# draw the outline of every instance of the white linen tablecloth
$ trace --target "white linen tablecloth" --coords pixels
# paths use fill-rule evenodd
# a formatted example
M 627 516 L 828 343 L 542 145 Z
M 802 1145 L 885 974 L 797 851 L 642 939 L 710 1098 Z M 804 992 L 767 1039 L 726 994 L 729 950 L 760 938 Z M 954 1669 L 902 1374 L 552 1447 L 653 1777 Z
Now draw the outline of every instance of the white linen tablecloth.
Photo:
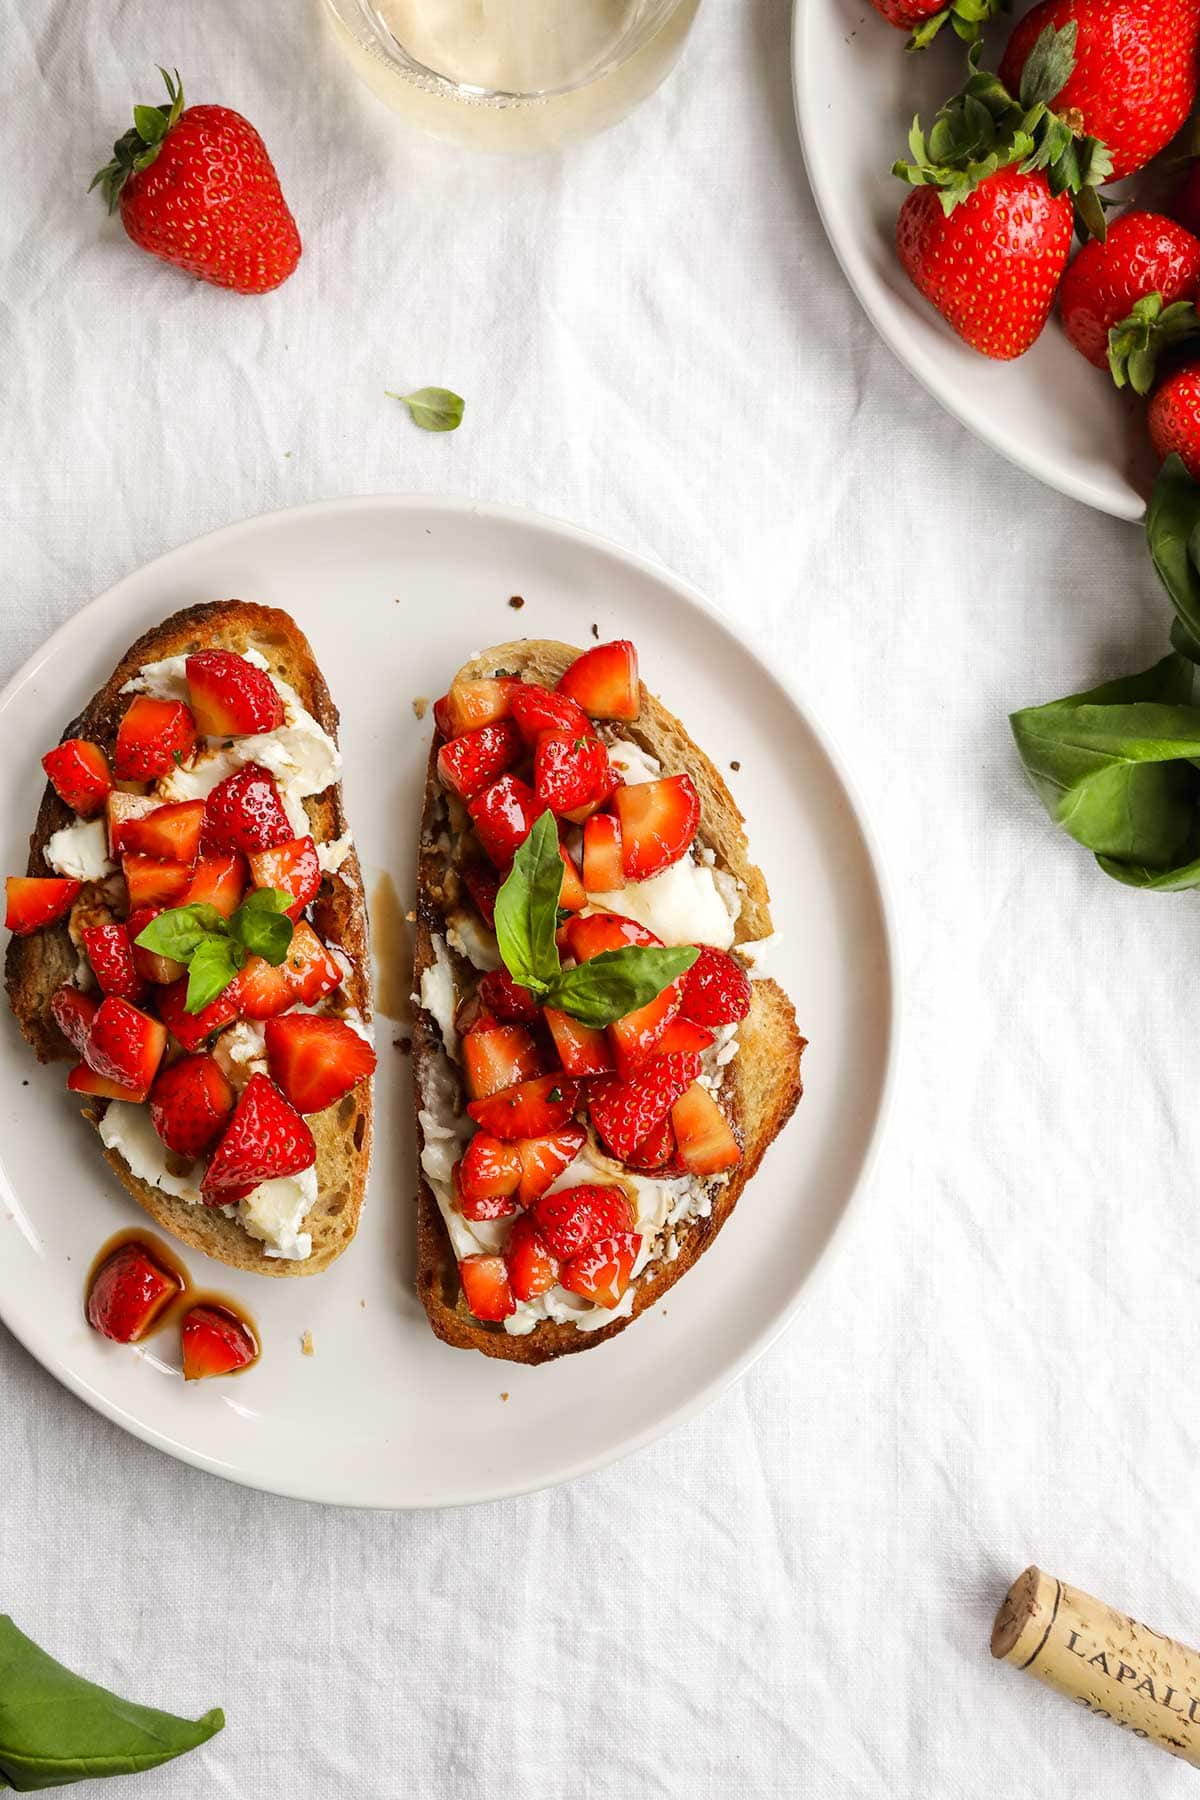
M 319 497 L 385 491 L 453 492 L 536 506 L 656 555 L 708 592 L 793 672 L 850 758 L 892 869 L 904 952 L 904 1062 L 892 1126 L 866 1199 L 792 1331 L 733 1392 L 660 1445 L 564 1490 L 457 1514 L 354 1516 L 235 1489 L 146 1449 L 64 1392 L 0 1329 L 0 1607 L 61 1658 L 137 1698 L 192 1712 L 223 1702 L 227 1731 L 187 1761 L 139 1779 L 142 1796 L 589 1796 L 1108 1800 L 1191 1794 L 1194 1775 L 988 1659 L 989 1622 L 1007 1582 L 1031 1559 L 1186 1640 L 1200 1640 L 1195 1367 L 1199 1343 L 1197 902 L 1125 891 L 1051 830 L 1019 779 L 1005 712 L 1155 659 L 1168 623 L 1138 533 L 1044 491 L 947 420 L 878 342 L 841 278 L 817 221 L 792 124 L 786 0 L 706 0 L 683 61 L 665 89 L 616 132 L 546 161 L 482 161 L 414 136 L 356 82 L 312 0 L 160 7 L 145 0 L 4 0 L 0 203 L 1 674 L 8 675 L 75 607 L 148 558 L 215 525 Z M 136 98 L 154 99 L 156 60 L 180 66 L 191 96 L 239 106 L 263 129 L 306 240 L 299 274 L 274 297 L 239 301 L 141 258 L 83 191 Z M 468 399 L 464 428 L 445 438 L 416 432 L 383 388 L 452 385 Z

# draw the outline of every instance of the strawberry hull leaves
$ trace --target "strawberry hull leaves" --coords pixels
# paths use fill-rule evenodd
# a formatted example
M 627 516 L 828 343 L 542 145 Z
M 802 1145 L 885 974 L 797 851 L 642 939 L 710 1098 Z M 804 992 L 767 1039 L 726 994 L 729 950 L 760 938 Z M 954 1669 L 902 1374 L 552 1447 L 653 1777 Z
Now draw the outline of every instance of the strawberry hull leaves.
M 979 37 L 982 27 L 1001 11 L 1008 11 L 1012 0 L 954 0 L 916 26 L 906 47 L 907 51 L 912 52 L 925 48 L 948 23 L 959 38 L 968 43 L 974 43 Z

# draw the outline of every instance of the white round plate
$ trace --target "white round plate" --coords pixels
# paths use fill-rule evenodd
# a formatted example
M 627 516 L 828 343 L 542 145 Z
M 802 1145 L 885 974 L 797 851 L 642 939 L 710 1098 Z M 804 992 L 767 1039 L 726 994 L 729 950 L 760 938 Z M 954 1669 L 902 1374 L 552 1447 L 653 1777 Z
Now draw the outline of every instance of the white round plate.
M 186 1252 L 193 1279 L 238 1297 L 259 1324 L 265 1354 L 245 1376 L 185 1386 L 166 1337 L 131 1348 L 103 1341 L 84 1324 L 81 1288 L 101 1242 L 142 1216 L 109 1172 L 56 1067 L 35 1067 L 12 1021 L 0 1033 L 0 1317 L 37 1358 L 80 1397 L 138 1436 L 202 1468 L 277 1493 L 341 1504 L 406 1508 L 483 1501 L 566 1480 L 642 1445 L 701 1405 L 748 1366 L 783 1327 L 863 1172 L 879 1126 L 888 1076 L 894 1006 L 889 928 L 871 848 L 837 760 L 797 701 L 725 621 L 673 576 L 586 533 L 526 513 L 456 501 L 387 497 L 326 503 L 250 520 L 183 546 L 130 576 L 68 621 L 0 697 L 4 869 L 21 870 L 42 780 L 37 760 L 138 634 L 181 606 L 233 595 L 288 609 L 308 635 L 341 710 L 347 808 L 370 888 L 384 870 L 411 906 L 418 819 L 431 721 L 415 719 L 412 700 L 438 695 L 469 653 L 513 636 L 634 637 L 646 677 L 722 767 L 742 762 L 730 779 L 775 897 L 779 976 L 795 999 L 808 1049 L 805 1098 L 714 1248 L 653 1313 L 601 1347 L 537 1370 L 447 1348 L 431 1334 L 414 1291 L 415 1150 L 404 1020 L 379 1019 L 376 1158 L 357 1240 L 329 1271 L 304 1280 L 241 1275 Z
M 906 54 L 906 38 L 863 0 L 796 0 L 793 25 L 793 72 L 797 118 L 810 181 L 830 242 L 863 308 L 891 349 L 946 410 L 1002 454 L 1050 486 L 1095 508 L 1129 520 L 1140 520 L 1154 472 L 1138 407 L 1071 348 L 1054 314 L 1032 351 L 1014 362 L 993 362 L 969 349 L 911 285 L 894 252 L 895 220 L 906 189 L 889 171 L 897 157 L 907 157 L 907 135 L 915 113 L 928 128 L 939 105 L 961 85 L 966 69 L 964 47 L 947 26 L 921 54 Z M 996 67 L 1010 24 L 1002 15 L 986 36 L 985 66 Z M 1030 0 L 1016 0 L 1014 17 L 1028 10 Z

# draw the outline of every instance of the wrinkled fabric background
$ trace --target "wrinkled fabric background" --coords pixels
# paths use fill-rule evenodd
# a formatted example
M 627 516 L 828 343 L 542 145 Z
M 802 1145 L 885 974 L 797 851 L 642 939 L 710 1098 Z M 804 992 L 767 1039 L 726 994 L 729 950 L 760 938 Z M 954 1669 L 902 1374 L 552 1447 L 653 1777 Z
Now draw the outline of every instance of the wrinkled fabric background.
M 989 1622 L 1007 1583 L 1031 1559 L 1185 1640 L 1200 1641 L 1200 1549 L 1196 1534 L 1198 911 L 1193 898 L 1140 896 L 1107 881 L 1045 822 L 1014 764 L 1005 712 L 1154 660 L 1168 625 L 1138 533 L 1047 492 L 966 435 L 900 369 L 855 307 L 819 228 L 792 124 L 786 0 L 707 0 L 676 76 L 620 130 L 553 159 L 512 164 L 477 160 L 412 135 L 360 86 L 327 33 L 317 0 L 156 7 L 147 0 L 0 0 L 2 58 L 0 672 L 7 676 L 78 605 L 157 552 L 243 515 L 326 496 L 447 491 L 538 507 L 663 558 L 751 628 L 806 689 L 856 771 L 895 881 L 906 985 L 903 1073 L 883 1159 L 829 1271 L 786 1339 L 721 1403 L 656 1447 L 567 1489 L 467 1512 L 391 1517 L 324 1510 L 226 1486 L 138 1444 L 65 1393 L 0 1329 L 0 1606 L 58 1656 L 137 1698 L 192 1712 L 223 1702 L 228 1730 L 189 1761 L 139 1779 L 141 1795 L 286 1796 L 692 1796 L 1125 1800 L 1191 1794 L 1195 1776 L 988 1659 Z M 267 136 L 306 242 L 299 274 L 272 298 L 239 301 L 139 257 L 83 190 L 135 99 L 154 99 L 158 60 L 180 65 L 191 95 L 241 107 Z M 455 436 L 424 436 L 382 392 L 446 383 L 467 396 L 467 422 Z M 804 894 L 778 897 L 802 931 Z

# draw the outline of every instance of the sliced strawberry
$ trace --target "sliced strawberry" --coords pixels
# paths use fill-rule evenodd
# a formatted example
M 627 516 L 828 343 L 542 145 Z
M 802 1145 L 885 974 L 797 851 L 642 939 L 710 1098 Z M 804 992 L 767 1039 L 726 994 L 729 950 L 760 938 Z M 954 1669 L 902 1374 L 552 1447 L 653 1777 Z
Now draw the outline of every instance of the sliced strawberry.
M 558 905 L 562 908 L 572 912 L 581 911 L 588 903 L 587 894 L 578 869 L 566 848 L 560 843 L 559 848 L 564 870 Z
M 530 990 L 516 983 L 505 969 L 486 972 L 479 981 L 479 994 L 483 1005 L 499 1020 L 507 1022 L 531 1023 L 537 1019 L 540 1010 L 538 1002 Z
M 260 765 L 251 762 L 216 784 L 207 799 L 202 843 L 206 854 L 238 851 L 248 854 L 290 841 L 294 835 L 273 776 Z
M 141 1099 L 145 1098 L 153 1081 L 166 1046 L 167 1032 L 165 1025 L 118 996 L 107 996 L 97 1010 L 84 1051 L 85 1061 L 100 1077 L 136 1091 Z
M 461 1160 L 456 1166 L 458 1173 L 457 1178 L 462 1198 L 472 1202 L 481 1202 L 513 1196 L 520 1185 L 522 1173 L 521 1146 L 511 1143 L 504 1143 L 481 1130 L 471 1137 Z
M 214 1057 L 206 1053 L 187 1056 L 160 1070 L 150 1092 L 150 1113 L 156 1132 L 169 1149 L 190 1159 L 198 1157 L 222 1129 L 234 1106 L 234 1089 Z
M 622 786 L 615 792 L 613 806 L 621 826 L 623 866 L 627 882 L 648 879 L 673 864 L 687 852 L 695 837 L 700 818 L 700 799 L 690 777 L 685 773 L 653 781 Z
M 637 654 L 634 645 L 626 639 L 597 645 L 580 656 L 566 671 L 557 685 L 557 691 L 576 701 L 590 718 L 630 720 L 637 719 L 640 707 L 640 697 Z
M 618 769 L 610 764 L 607 769 L 605 779 L 590 801 L 561 815 L 565 820 L 581 825 L 603 808 L 609 807 L 614 793 L 623 783 L 623 777 Z
M 443 716 L 450 729 L 442 734 L 453 738 L 473 729 L 497 722 L 509 715 L 512 695 L 522 685 L 517 677 L 500 677 L 457 682 L 453 684 L 444 700 Z M 438 709 L 435 705 L 435 721 L 438 717 Z
M 136 966 L 129 930 L 126 924 L 110 923 L 84 928 L 82 932 L 83 949 L 98 985 L 105 994 L 113 994 L 135 1002 L 142 998 L 146 991 L 146 982 Z
M 669 1111 L 660 1122 L 634 1150 L 626 1160 L 627 1166 L 637 1172 L 669 1174 L 682 1171 L 682 1166 L 678 1163 L 675 1133 Z
M 186 974 L 186 965 L 140 946 L 135 941 L 163 908 L 142 906 L 131 911 L 126 922 L 126 927 L 132 948 L 132 956 L 135 969 L 144 980 L 157 986 L 170 985 Z
M 520 758 L 524 748 L 521 735 L 514 721 L 506 718 L 468 731 L 442 745 L 437 757 L 437 772 L 442 785 L 456 793 L 466 801 L 470 801 Z
M 510 1237 L 505 1257 L 511 1291 L 517 1301 L 528 1301 L 546 1292 L 558 1282 L 558 1263 L 545 1244 L 531 1219 L 523 1217 L 517 1220 Z
M 6 881 L 6 928 L 18 935 L 25 935 L 54 923 L 66 914 L 80 893 L 82 884 L 77 880 L 64 878 L 8 877 Z
M 714 1041 L 713 1032 L 683 1016 L 682 1009 L 669 1024 L 656 1045 L 656 1054 L 663 1055 L 679 1052 L 698 1053 L 710 1048 Z
M 702 1026 L 717 1026 L 741 1021 L 749 1013 L 752 1000 L 751 982 L 744 969 L 729 954 L 710 946 L 700 946 L 697 960 L 683 978 L 682 1016 Z
M 57 989 L 51 998 L 50 1005 L 51 1014 L 62 1035 L 78 1054 L 82 1055 L 99 1002 L 73 985 L 65 984 Z
M 594 1243 L 567 1261 L 561 1269 L 559 1279 L 563 1287 L 606 1309 L 617 1306 L 629 1285 L 634 1263 L 642 1245 L 642 1236 L 632 1232 L 616 1232 Z
M 212 905 L 226 918 L 230 917 L 240 904 L 248 884 L 248 871 L 246 859 L 238 853 L 201 856 L 193 868 L 191 882 L 180 904 L 208 903 Z
M 139 1243 L 127 1243 L 116 1249 L 99 1267 L 93 1276 L 87 1299 L 86 1311 L 89 1324 L 102 1335 L 116 1342 L 128 1343 L 138 1341 L 146 1335 L 166 1307 L 183 1289 L 178 1276 L 155 1261 Z
M 498 1255 L 475 1254 L 460 1260 L 458 1265 L 463 1291 L 469 1310 L 478 1320 L 497 1322 L 511 1315 L 516 1309 L 504 1259 Z
M 586 1184 L 543 1195 L 536 1200 L 529 1214 L 549 1250 L 561 1260 L 573 1257 L 593 1243 L 614 1233 L 628 1231 L 635 1222 L 629 1198 L 622 1186 Z
M 627 1077 L 640 1068 L 655 1054 L 660 1040 L 679 1010 L 682 996 L 680 984 L 676 982 L 663 989 L 654 999 L 614 1022 L 608 1029 L 618 1072 Z
M 472 1031 L 478 1028 L 487 1029 L 493 1028 L 502 1022 L 485 1006 L 477 991 L 461 999 L 456 1009 L 454 1023 L 458 1035 L 464 1038 Z
M 267 1019 L 265 1030 L 265 1044 L 270 1075 L 293 1106 L 302 1114 L 316 1113 L 334 1104 L 375 1071 L 376 1057 L 372 1046 L 343 1021 L 331 1016 L 296 1013 Z
M 463 1038 L 460 1046 L 466 1089 L 472 1100 L 481 1100 L 537 1076 L 543 1065 L 536 1045 L 527 1028 L 517 1025 L 497 1025 L 489 1027 L 478 1027 Z
M 432 710 L 436 728 L 439 735 L 447 739 L 453 737 L 454 731 L 449 708 L 449 695 L 446 694 L 434 701 Z
M 568 950 L 578 963 L 583 963 L 604 952 L 623 948 L 629 945 L 654 946 L 661 947 L 661 940 L 638 922 L 614 913 L 599 913 L 568 921 L 566 928 Z
M 178 906 L 191 881 L 191 870 L 187 864 L 164 861 L 156 857 L 127 853 L 122 856 L 122 870 L 127 885 L 131 910 L 147 907 L 164 908 Z M 126 825 L 123 834 L 126 838 L 133 825 Z
M 495 922 L 494 914 L 496 898 L 500 883 L 495 871 L 482 862 L 472 861 L 465 864 L 461 871 L 462 879 L 487 927 L 494 930 Z
M 574 737 L 591 737 L 596 735 L 584 709 L 566 695 L 531 683 L 521 683 L 510 696 L 510 709 L 527 747 L 535 748 L 540 737 L 547 732 L 565 732 Z
M 613 813 L 597 813 L 588 819 L 584 825 L 583 848 L 583 882 L 588 894 L 605 894 L 619 891 L 625 884 L 620 821 Z
M 256 888 L 271 888 L 293 895 L 293 903 L 286 911 L 294 921 L 317 895 L 322 877 L 314 840 L 306 835 L 251 854 L 248 860 L 251 881 Z
M 582 1078 L 610 1071 L 614 1067 L 613 1057 L 604 1030 L 587 1026 L 558 1009 L 546 1007 L 545 1018 L 553 1039 L 556 1051 L 564 1070 L 573 1077 Z
M 313 1005 L 342 982 L 342 970 L 327 948 L 304 919 L 296 922 L 286 958 L 282 964 L 275 966 L 252 954 L 227 991 L 238 1014 L 251 1019 L 265 1019 L 281 1013 L 294 1004 Z
M 69 1091 L 95 1097 L 132 1103 L 139 1103 L 147 1097 L 144 1090 L 110 1080 L 98 1074 L 85 1063 L 81 1062 L 68 1072 L 66 1084 Z
M 214 1034 L 238 1016 L 236 997 L 228 987 L 199 1012 L 192 1015 L 186 1011 L 186 993 L 188 982 L 185 977 L 159 991 L 156 997 L 159 1012 L 168 1029 L 187 1051 L 199 1050 Z
M 518 1203 L 513 1195 L 495 1194 L 479 1197 L 466 1193 L 462 1185 L 462 1159 L 453 1165 L 452 1180 L 456 1204 L 464 1217 L 474 1222 L 491 1222 L 514 1215 L 518 1210 Z
M 196 744 L 196 725 L 190 709 L 181 702 L 155 699 L 147 695 L 138 695 L 131 702 L 119 725 L 115 742 L 114 771 L 117 780 L 154 781 L 191 756 Z
M 606 746 L 593 733 L 573 735 L 565 732 L 546 732 L 538 741 L 534 759 L 534 786 L 539 809 L 549 809 L 559 816 L 600 801 L 611 791 L 610 768 Z
M 521 1175 L 517 1196 L 522 1207 L 529 1207 L 541 1195 L 545 1193 L 573 1162 L 586 1142 L 586 1132 L 582 1126 L 570 1125 L 554 1134 L 523 1140 L 516 1146 L 520 1153 Z
M 71 811 L 84 818 L 93 817 L 102 811 L 113 784 L 112 773 L 106 756 L 99 746 L 85 739 L 71 738 L 64 741 L 43 756 L 42 765 L 54 789 Z
M 130 821 L 143 817 L 160 808 L 162 803 L 152 795 L 130 794 L 115 790 L 107 796 L 106 810 L 110 855 L 115 859 L 119 857 L 124 847 L 124 831 Z
M 697 1081 L 672 1105 L 671 1116 L 677 1140 L 679 1159 L 690 1173 L 703 1176 L 718 1174 L 741 1161 L 742 1151 L 734 1132 L 710 1092 Z
M 246 1191 L 266 1181 L 301 1172 L 315 1163 L 316 1147 L 310 1127 L 266 1076 L 255 1072 L 251 1076 L 236 1105 L 233 1116 L 210 1161 L 202 1182 L 202 1197 L 207 1205 L 224 1205 L 230 1189 Z
M 653 1059 L 632 1079 L 625 1081 L 616 1076 L 600 1076 L 589 1086 L 588 1105 L 593 1125 L 618 1159 L 625 1161 L 659 1123 L 675 1101 L 697 1078 L 701 1065 L 700 1055 L 675 1054 Z
M 269 675 L 240 656 L 225 650 L 208 650 L 188 656 L 185 667 L 191 705 L 198 731 L 206 737 L 225 737 L 272 732 L 283 726 L 285 713 L 281 697 Z
M 468 803 L 468 810 L 484 850 L 497 866 L 506 869 L 518 849 L 529 834 L 538 814 L 535 796 L 528 784 L 508 772 Z
M 159 806 L 142 816 L 128 818 L 121 831 L 122 851 L 191 866 L 198 853 L 205 816 L 205 801 L 197 799 Z
M 468 1102 L 467 1111 L 477 1124 L 490 1134 L 508 1142 L 547 1136 L 561 1131 L 570 1120 L 578 1103 L 578 1083 L 561 1074 L 550 1074 L 524 1081 L 485 1098 Z
M 181 1328 L 182 1365 L 184 1378 L 189 1381 L 228 1374 L 254 1362 L 258 1355 L 258 1346 L 245 1323 L 226 1309 L 205 1304 L 192 1307 L 184 1317 Z

